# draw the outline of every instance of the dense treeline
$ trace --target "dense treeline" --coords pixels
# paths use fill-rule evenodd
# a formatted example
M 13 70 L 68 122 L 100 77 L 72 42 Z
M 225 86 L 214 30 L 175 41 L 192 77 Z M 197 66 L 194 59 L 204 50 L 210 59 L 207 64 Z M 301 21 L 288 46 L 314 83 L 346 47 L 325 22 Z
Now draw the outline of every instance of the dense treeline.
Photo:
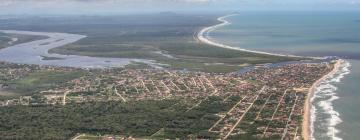
M 154 138 L 187 138 L 191 137 L 206 138 L 213 138 L 217 136 L 206 131 L 218 118 L 215 114 L 229 109 L 236 102 L 238 98 L 231 98 L 228 103 L 217 97 L 211 97 L 198 107 L 192 110 L 187 112 L 184 104 L 178 100 L 148 101 L 141 101 L 125 103 L 115 102 L 99 102 L 75 104 L 71 104 L 64 106 L 17 106 L 0 108 L 0 135 L 1 139 L 34 139 L 38 140 L 45 139 L 57 140 L 67 139 L 79 133 L 130 135 L 136 137 L 147 137 L 151 136 Z M 152 135 L 161 130 L 163 132 Z

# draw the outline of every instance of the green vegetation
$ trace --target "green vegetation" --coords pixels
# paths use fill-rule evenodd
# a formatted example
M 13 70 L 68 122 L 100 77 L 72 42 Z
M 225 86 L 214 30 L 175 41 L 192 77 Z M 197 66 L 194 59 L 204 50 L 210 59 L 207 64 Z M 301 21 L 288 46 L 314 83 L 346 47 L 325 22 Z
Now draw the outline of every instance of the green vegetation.
M 7 100 L 17 98 L 20 96 L 21 96 L 21 94 L 11 91 L 3 90 L 5 89 L 0 89 L 0 101 L 5 100 Z
M 3 139 L 37 139 L 35 140 L 47 139 L 58 140 L 67 139 L 79 133 L 83 133 L 97 135 L 99 134 L 104 135 L 108 134 L 138 137 L 148 137 L 158 139 L 170 138 L 172 139 L 177 138 L 186 139 L 190 137 L 195 137 L 209 139 L 217 136 L 206 131 L 211 127 L 211 125 L 219 119 L 214 113 L 224 112 L 237 102 L 236 98 L 227 102 L 223 102 L 221 98 L 217 97 L 211 97 L 198 107 L 186 113 L 186 109 L 180 100 L 170 100 L 154 101 L 152 100 L 123 103 L 117 102 L 95 102 L 76 104 L 71 104 L 64 106 L 20 106 L 4 107 L 0 108 L 0 137 Z
M 49 53 L 56 53 L 68 55 L 78 55 L 102 57 L 129 58 L 146 59 L 155 60 L 160 63 L 169 65 L 168 67 L 172 69 L 184 69 L 196 71 L 216 72 L 221 73 L 237 71 L 241 68 L 243 64 L 257 64 L 296 60 L 296 58 L 291 58 L 258 54 L 231 50 L 200 43 L 196 38 L 197 32 L 203 28 L 219 23 L 216 19 L 221 15 L 218 15 L 173 14 L 132 15 L 112 16 L 73 16 L 55 18 L 35 17 L 31 19 L 17 19 L 16 23 L 22 24 L 11 24 L 10 27 L 25 30 L 32 30 L 48 32 L 62 32 L 87 35 L 87 37 L 79 41 L 69 45 L 52 49 Z M 9 25 L 0 23 L 0 27 Z M 44 59 L 52 60 L 57 58 L 45 58 Z
M 152 67 L 145 63 L 137 62 L 133 62 L 125 66 L 126 69 L 151 69 Z
M 53 88 L 59 85 L 65 84 L 66 82 L 79 77 L 80 77 L 87 73 L 83 71 L 67 72 L 59 72 L 48 70 L 50 71 L 42 71 L 34 73 L 32 73 L 23 78 L 17 80 L 9 81 L 5 84 L 8 84 L 10 88 L 10 91 L 14 91 L 15 92 L 20 93 L 23 95 L 30 95 L 36 93 L 37 93 L 42 90 L 45 90 Z
M 160 63 L 169 65 L 168 67 L 172 69 L 184 69 L 197 71 L 216 72 L 230 72 L 238 70 L 245 64 L 255 64 L 268 63 L 292 60 L 296 60 L 296 58 L 291 58 L 250 53 L 248 52 L 237 51 L 221 48 L 200 43 L 196 38 L 196 34 L 201 28 L 217 24 L 216 17 L 219 15 L 182 15 L 174 14 L 170 15 L 166 14 L 161 14 L 157 15 L 112 16 L 98 17 L 79 17 L 76 20 L 71 18 L 72 22 L 67 23 L 68 28 L 63 28 L 64 24 L 58 25 L 54 22 L 51 26 L 44 24 L 41 29 L 46 31 L 54 28 L 60 32 L 68 32 L 87 35 L 88 37 L 69 45 L 50 50 L 51 53 L 92 56 L 101 57 L 135 58 L 155 60 Z M 62 19 L 67 21 L 69 19 Z
M 68 139 L 79 133 L 89 134 L 84 138 L 93 138 L 99 135 L 105 135 L 132 136 L 136 138 L 169 139 L 217 139 L 220 135 L 207 131 L 219 118 L 219 114 L 224 114 L 242 98 L 236 97 L 229 97 L 226 101 L 221 97 L 209 97 L 198 106 L 188 111 L 188 109 L 198 103 L 200 99 L 193 100 L 173 99 L 160 100 L 122 101 L 73 103 L 69 102 L 64 106 L 55 105 L 27 106 L 6 106 L 0 108 L 0 139 L 29 139 L 39 140 L 44 139 L 59 140 Z M 196 32 L 202 28 L 217 23 L 215 16 L 181 15 L 167 15 L 141 16 L 128 16 L 94 17 L 58 18 L 57 20 L 49 19 L 47 23 L 37 24 L 36 20 L 20 25 L 13 25 L 18 28 L 24 26 L 39 31 L 64 32 L 87 35 L 88 37 L 73 44 L 51 50 L 52 53 L 81 55 L 103 57 L 136 58 L 156 60 L 171 69 L 184 69 L 196 71 L 225 73 L 238 70 L 246 64 L 258 64 L 294 60 L 298 59 L 293 58 L 265 55 L 225 49 L 200 43 L 194 38 Z M 41 70 L 37 69 L 32 72 L 11 80 L 1 78 L 1 84 L 5 84 L 8 92 L 1 92 L 7 96 L 0 96 L 0 100 L 8 98 L 12 96 L 29 95 L 40 98 L 39 92 L 63 85 L 68 81 L 84 76 L 89 73 L 82 70 L 71 71 Z M 254 135 L 259 134 L 258 127 L 268 123 L 268 121 L 253 121 L 264 101 L 258 101 L 245 117 L 240 128 L 247 130 L 245 134 L 230 137 L 230 139 L 256 139 Z M 113 94 L 107 90 L 99 91 L 69 93 L 66 98 L 74 98 L 78 95 L 91 95 L 99 92 Z M 132 69 L 146 69 L 150 68 L 146 63 L 135 62 L 125 67 Z M 262 117 L 267 117 L 273 114 L 274 108 L 262 110 Z M 111 80 L 105 80 L 98 86 L 105 87 L 115 82 Z M 24 41 L 28 36 L 28 41 L 34 39 L 29 36 L 14 35 L 21 39 L 16 43 Z M 0 34 L 0 45 L 5 42 L 8 35 Z M 124 94 L 136 93 L 137 88 L 128 88 Z M 279 122 L 271 123 L 271 127 L 283 126 L 286 124 Z M 253 84 L 262 84 L 251 78 L 249 82 Z M 152 91 L 156 89 L 154 85 L 146 85 Z M 42 56 L 47 60 L 53 60 L 58 58 Z M 270 139 L 279 139 L 277 135 Z M 125 91 L 119 87 L 118 91 Z
M 48 37 L 40 36 L 28 35 L 12 34 L 7 34 L 0 32 L 0 49 L 1 49 L 14 45 L 22 43 L 29 42 L 33 41 L 47 38 Z M 15 38 L 19 39 L 11 44 L 8 43 L 13 40 L 12 39 L 13 38 Z

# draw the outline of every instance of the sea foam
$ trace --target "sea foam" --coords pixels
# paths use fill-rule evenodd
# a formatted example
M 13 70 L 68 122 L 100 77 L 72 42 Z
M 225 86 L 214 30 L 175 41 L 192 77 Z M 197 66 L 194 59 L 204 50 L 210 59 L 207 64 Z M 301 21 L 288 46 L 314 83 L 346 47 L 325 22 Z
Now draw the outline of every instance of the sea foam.
M 329 138 L 335 140 L 341 140 L 343 139 L 337 136 L 337 134 L 341 131 L 337 129 L 336 130 L 336 126 L 342 122 L 339 112 L 336 111 L 333 106 L 333 101 L 339 99 L 336 92 L 338 88 L 335 85 L 341 82 L 341 79 L 346 75 L 350 73 L 350 69 L 351 65 L 349 62 L 345 61 L 343 62 L 342 62 L 337 72 L 332 75 L 328 77 L 323 81 L 320 84 L 315 90 L 315 96 L 312 97 L 311 101 L 312 105 L 311 110 L 311 133 L 312 131 L 311 138 L 313 140 L 315 140 L 314 133 L 316 133 L 316 129 L 314 132 L 314 123 L 318 121 L 322 121 L 326 122 L 325 124 L 321 124 L 321 125 L 326 127 L 326 136 L 327 140 Z M 320 119 L 324 119 L 316 116 L 320 114 L 319 113 L 323 113 L 331 117 L 328 117 L 324 120 L 318 120 Z M 317 111 L 322 110 L 321 112 Z

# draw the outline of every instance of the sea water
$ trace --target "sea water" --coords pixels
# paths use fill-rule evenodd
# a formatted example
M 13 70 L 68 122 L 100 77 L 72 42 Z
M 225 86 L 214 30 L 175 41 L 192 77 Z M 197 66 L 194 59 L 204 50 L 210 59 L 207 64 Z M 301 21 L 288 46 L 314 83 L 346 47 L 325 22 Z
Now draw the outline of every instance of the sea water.
M 360 12 L 254 12 L 244 13 L 240 12 L 239 15 L 226 18 L 231 24 L 220 28 L 210 33 L 211 39 L 217 42 L 221 42 L 224 44 L 245 49 L 269 52 L 273 53 L 298 55 L 307 56 L 337 56 L 346 59 L 346 62 L 342 64 L 338 72 L 322 82 L 316 90 L 315 95 L 312 100 L 312 107 L 311 111 L 312 119 L 312 135 L 313 139 L 349 139 L 351 140 L 360 138 L 360 93 L 358 89 L 360 85 Z

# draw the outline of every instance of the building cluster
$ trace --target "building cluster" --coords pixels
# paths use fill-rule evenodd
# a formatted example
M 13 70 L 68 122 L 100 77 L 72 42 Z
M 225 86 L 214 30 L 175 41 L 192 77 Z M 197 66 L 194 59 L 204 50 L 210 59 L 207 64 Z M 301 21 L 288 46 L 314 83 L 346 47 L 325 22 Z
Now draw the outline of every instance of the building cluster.
M 124 102 L 130 101 L 149 100 L 178 99 L 198 99 L 205 98 L 209 96 L 220 96 L 239 95 L 246 92 L 248 90 L 252 90 L 254 85 L 238 77 L 234 77 L 226 75 L 221 75 L 198 72 L 190 72 L 148 69 L 144 70 L 138 70 L 126 69 L 122 70 L 114 69 L 107 69 L 109 70 L 98 71 L 77 79 L 70 81 L 64 86 L 58 87 L 49 91 L 43 91 L 49 94 L 56 91 L 56 96 L 59 93 L 66 93 L 66 97 L 54 96 L 53 97 L 65 98 L 65 102 L 105 101 L 112 100 L 116 100 Z
M 16 89 L 16 87 L 11 87 L 14 85 L 10 85 L 15 81 L 30 76 L 35 73 L 47 71 L 48 72 L 61 72 L 65 73 L 79 70 L 79 69 L 67 67 L 42 66 L 37 65 L 17 64 L 4 62 L 0 62 L 0 94 L 1 96 L 1 92 L 7 92 L 8 89 Z M 22 105 L 28 105 L 49 104 L 55 104 L 56 101 L 53 101 L 50 99 L 55 97 L 53 96 L 61 96 L 59 95 L 54 95 L 55 92 L 51 92 L 50 96 L 45 94 L 41 97 L 35 96 L 22 96 L 18 98 L 6 100 L 0 100 L 0 106 Z M 64 95 L 63 94 L 63 92 L 59 93 L 58 94 Z M 48 96 L 49 100 L 45 100 Z M 44 92 L 39 92 L 42 93 Z
M 225 102 L 229 97 L 234 96 L 240 97 L 236 104 L 235 103 L 229 111 L 218 114 L 219 119 L 208 131 L 212 133 L 218 134 L 221 139 L 237 138 L 243 135 L 261 138 L 290 139 L 301 139 L 301 127 L 304 104 L 308 94 L 308 90 L 314 82 L 332 70 L 332 65 L 329 63 L 296 63 L 275 67 L 261 67 L 242 73 L 218 74 L 199 72 L 190 72 L 170 70 L 162 70 L 146 69 L 142 70 L 124 69 L 108 69 L 93 71 L 89 70 L 86 75 L 67 82 L 52 89 L 41 92 L 43 103 L 50 104 L 57 104 L 76 103 L 94 101 L 119 101 L 124 102 L 146 100 L 183 99 L 193 99 L 198 101 L 188 108 L 188 111 L 196 107 L 209 96 L 217 96 L 223 98 Z M 8 73 L 22 73 L 22 71 L 32 71 L 26 68 L 21 69 L 1 68 L 0 75 L 11 75 L 15 78 L 21 78 Z M 19 98 L 16 103 L 26 105 L 35 103 L 31 96 Z M 8 101 L 0 101 L 0 105 L 10 105 Z
M 255 92 L 248 93 L 248 96 L 243 97 L 235 106 L 220 118 L 218 122 L 213 125 L 209 130 L 211 132 L 218 133 L 222 139 L 233 138 L 238 138 L 239 135 L 246 135 L 255 136 L 259 138 L 288 139 L 301 139 L 301 129 L 304 105 L 310 88 L 317 80 L 331 71 L 332 67 L 330 63 L 295 63 L 273 68 L 260 68 L 240 74 L 234 74 L 244 79 L 252 80 L 263 87 Z

